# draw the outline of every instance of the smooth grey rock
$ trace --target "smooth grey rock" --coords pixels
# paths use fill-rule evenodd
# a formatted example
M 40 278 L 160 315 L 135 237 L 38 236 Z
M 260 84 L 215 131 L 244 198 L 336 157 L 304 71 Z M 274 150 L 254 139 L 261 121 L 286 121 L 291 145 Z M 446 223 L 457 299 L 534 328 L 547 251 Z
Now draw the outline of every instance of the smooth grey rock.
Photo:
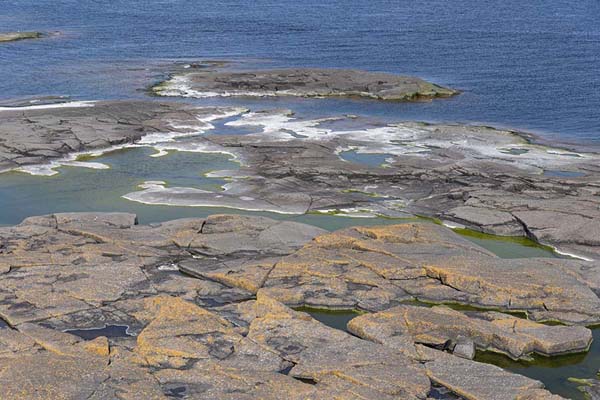
M 427 82 L 419 78 L 355 70 L 294 68 L 290 69 L 243 71 L 214 70 L 206 69 L 184 74 L 177 74 L 172 78 L 153 87 L 153 92 L 159 95 L 168 96 L 252 96 L 348 97 L 358 97 L 382 100 L 407 100 L 411 101 L 456 95 L 457 91 Z

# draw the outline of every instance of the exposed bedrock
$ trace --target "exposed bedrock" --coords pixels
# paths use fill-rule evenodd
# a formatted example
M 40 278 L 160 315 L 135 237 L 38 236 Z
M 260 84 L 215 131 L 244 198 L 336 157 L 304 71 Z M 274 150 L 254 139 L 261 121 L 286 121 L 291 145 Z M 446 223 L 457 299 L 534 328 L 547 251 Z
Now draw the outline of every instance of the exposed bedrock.
M 262 126 L 263 132 L 247 135 L 215 135 L 198 138 L 195 146 L 209 150 L 235 153 L 244 164 L 239 171 L 223 171 L 221 175 L 235 178 L 225 191 L 218 194 L 218 202 L 236 207 L 251 209 L 257 208 L 286 213 L 335 210 L 368 210 L 390 216 L 416 214 L 435 217 L 487 233 L 509 236 L 528 236 L 541 243 L 551 245 L 562 251 L 591 259 L 600 257 L 600 185 L 597 180 L 600 173 L 600 155 L 577 153 L 530 144 L 516 133 L 481 127 L 408 123 L 351 130 L 336 131 L 324 127 L 329 121 L 297 121 L 281 115 L 252 113 L 231 124 Z M 179 188 L 155 187 L 130 194 L 126 198 L 153 204 L 210 205 L 217 201 L 214 194 Z M 385 165 L 371 165 L 348 161 L 342 158 L 347 149 L 366 156 L 385 154 Z M 164 145 L 165 149 L 185 149 L 189 144 Z M 352 124 L 351 119 L 343 118 L 344 123 Z
M 199 132 L 209 126 L 207 122 L 217 117 L 226 115 L 235 111 L 225 108 L 199 108 L 177 103 L 163 103 L 147 101 L 85 101 L 79 102 L 44 104 L 21 107 L 0 107 L 0 171 L 30 165 L 44 164 L 54 160 L 63 158 L 69 154 L 134 143 L 146 135 L 170 133 L 174 135 L 195 131 Z
M 213 175 L 233 178 L 223 191 L 214 192 L 189 188 L 168 187 L 155 183 L 125 196 L 129 199 L 146 203 L 191 206 L 222 206 L 241 209 L 297 214 L 313 211 L 364 210 L 391 216 L 426 215 L 491 234 L 528 236 L 539 242 L 588 259 L 600 257 L 600 183 L 600 156 L 530 144 L 531 136 L 487 127 L 413 123 L 383 124 L 355 117 L 336 117 L 313 120 L 294 119 L 288 111 L 248 112 L 241 109 L 205 107 L 201 108 L 175 103 L 125 101 L 121 102 L 87 102 L 41 105 L 17 108 L 0 107 L 0 167 L 5 170 L 61 161 L 75 153 L 122 145 L 142 144 L 164 150 L 223 152 L 236 155 L 244 164 L 237 171 L 216 171 Z M 257 132 L 244 135 L 209 135 L 212 120 L 241 115 L 226 125 Z M 353 151 L 359 156 L 383 156 L 382 164 L 344 160 L 346 151 Z M 187 140 L 169 141 L 175 136 L 187 136 Z
M 412 101 L 426 100 L 438 97 L 449 97 L 459 92 L 414 77 L 356 70 L 299 68 L 287 69 L 244 71 L 236 71 L 208 68 L 192 72 L 175 74 L 172 78 L 153 87 L 152 91 L 156 94 L 163 96 L 207 97 L 222 96 L 287 96 L 310 97 L 357 97 L 381 100 Z
M 433 391 L 432 383 L 445 387 L 466 399 L 559 399 L 545 390 L 540 382 L 464 358 L 467 344 L 521 358 L 535 352 L 551 355 L 585 350 L 591 339 L 584 325 L 600 322 L 598 285 L 589 275 L 597 275 L 597 264 L 555 259 L 502 260 L 441 226 L 422 223 L 366 228 L 351 228 L 330 234 L 311 226 L 256 217 L 218 215 L 202 219 L 184 219 L 149 225 L 137 225 L 135 215 L 120 213 L 70 213 L 27 218 L 21 225 L 0 228 L 0 317 L 7 325 L 0 328 L 0 397 L 19 399 L 69 398 L 110 399 L 169 398 L 278 399 L 284 396 L 294 399 L 426 399 Z M 357 317 L 348 324 L 355 336 L 323 325 L 306 314 L 287 308 L 298 305 L 379 311 Z M 430 308 L 404 304 L 415 299 L 493 307 L 499 311 L 456 311 L 443 307 Z M 545 326 L 532 320 L 556 319 L 573 326 Z M 501 311 L 526 311 L 531 319 L 519 319 Z M 121 331 L 110 331 L 110 327 L 127 327 Z

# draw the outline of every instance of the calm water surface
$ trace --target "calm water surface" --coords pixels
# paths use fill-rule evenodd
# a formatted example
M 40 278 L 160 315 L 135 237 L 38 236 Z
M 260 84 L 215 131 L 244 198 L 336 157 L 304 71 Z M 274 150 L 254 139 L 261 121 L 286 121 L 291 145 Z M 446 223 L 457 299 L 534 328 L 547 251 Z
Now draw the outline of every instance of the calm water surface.
M 600 122 L 597 111 L 600 107 L 600 3 L 596 0 L 505 1 L 477 0 L 452 1 L 380 0 L 353 2 L 340 0 L 324 1 L 259 0 L 255 1 L 115 0 L 110 3 L 92 0 L 3 0 L 0 9 L 0 30 L 28 30 L 61 31 L 63 36 L 44 40 L 16 42 L 0 46 L 0 98 L 47 94 L 72 96 L 85 99 L 139 97 L 146 95 L 140 90 L 159 75 L 145 68 L 154 68 L 163 60 L 232 59 L 260 61 L 269 66 L 351 67 L 416 75 L 463 90 L 464 94 L 456 98 L 424 104 L 411 104 L 345 101 L 291 102 L 305 113 L 353 112 L 395 119 L 478 122 L 511 126 L 540 132 L 549 138 L 600 144 Z M 260 107 L 269 103 L 255 101 L 250 103 Z M 285 106 L 289 103 L 282 99 L 276 105 Z

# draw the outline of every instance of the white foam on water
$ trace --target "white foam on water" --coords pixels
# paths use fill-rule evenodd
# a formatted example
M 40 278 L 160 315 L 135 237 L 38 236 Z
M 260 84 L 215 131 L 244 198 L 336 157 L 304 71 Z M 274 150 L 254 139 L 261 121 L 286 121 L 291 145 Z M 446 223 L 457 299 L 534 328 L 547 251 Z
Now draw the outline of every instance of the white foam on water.
M 441 134 L 435 125 L 420 125 L 412 123 L 401 123 L 371 128 L 337 131 L 319 126 L 321 122 L 331 120 L 331 118 L 307 120 L 296 119 L 287 111 L 265 113 L 251 112 L 243 115 L 239 120 L 228 122 L 228 126 L 262 126 L 262 132 L 252 136 L 262 136 L 267 140 L 290 140 L 291 138 L 313 140 L 328 140 L 339 135 L 354 141 L 362 142 L 364 145 L 353 147 L 359 153 L 375 153 L 396 156 L 408 155 L 420 157 L 427 157 L 434 148 L 453 150 L 461 150 L 474 158 L 486 158 L 507 163 L 538 174 L 544 166 L 572 165 L 592 157 L 599 158 L 594 155 L 568 152 L 523 142 L 521 138 L 512 133 L 498 130 L 494 135 L 492 143 L 485 132 L 474 131 L 467 136 L 451 132 L 453 127 L 448 128 L 450 133 L 442 131 Z M 507 153 L 506 149 L 515 147 L 526 150 L 526 153 L 518 154 Z M 471 129 L 465 126 L 465 130 Z
M 53 170 L 59 165 L 45 164 L 40 165 L 33 165 L 25 166 L 13 169 L 14 171 L 26 173 L 35 176 L 52 176 L 57 174 L 60 172 Z
M 448 228 L 453 229 L 465 229 L 466 227 L 466 226 L 461 224 L 450 221 L 444 220 L 443 222 L 442 220 L 442 225 Z
M 150 155 L 150 157 L 156 158 L 165 156 L 169 154 L 169 152 L 163 149 L 159 149 L 158 148 L 157 153 Z
M 254 199 L 250 200 L 250 197 L 217 193 L 200 189 L 188 187 L 165 187 L 164 182 L 154 181 L 149 181 L 137 186 L 145 190 L 130 193 L 123 195 L 122 198 L 139 203 L 153 205 L 223 208 L 259 212 L 270 212 L 289 215 L 300 215 L 305 213 L 305 210 L 294 210 L 282 207 L 274 207 L 266 202 Z M 249 205 L 252 200 L 254 205 Z
M 332 214 L 336 216 L 354 218 L 377 218 L 379 215 L 373 210 L 361 208 L 343 208 L 339 209 L 328 209 L 310 210 L 317 213 L 322 214 Z
M 161 265 L 156 268 L 160 271 L 179 271 L 179 269 L 178 265 L 174 263 L 170 263 L 170 264 Z
M 16 107 L 0 107 L 0 111 L 17 111 L 36 110 L 47 109 L 70 108 L 94 107 L 96 101 L 75 101 L 73 102 L 57 103 L 26 106 Z
M 259 92 L 251 91 L 245 91 L 241 90 L 235 91 L 228 91 L 218 92 L 193 90 L 187 77 L 182 75 L 178 75 L 173 77 L 159 86 L 154 91 L 157 95 L 169 97 L 205 98 L 226 97 L 275 97 L 288 94 L 293 94 L 293 92 L 278 91 L 280 92 L 270 91 Z
M 60 161 L 60 166 L 66 166 L 77 167 L 93 169 L 101 170 L 106 169 L 110 169 L 109 165 L 97 162 L 93 162 L 73 161 L 62 161 L 61 163 Z
M 562 251 L 561 250 L 554 246 L 550 246 L 553 250 L 555 252 L 558 254 L 562 255 L 588 262 L 592 262 L 595 261 L 594 259 L 578 255 L 573 253 Z

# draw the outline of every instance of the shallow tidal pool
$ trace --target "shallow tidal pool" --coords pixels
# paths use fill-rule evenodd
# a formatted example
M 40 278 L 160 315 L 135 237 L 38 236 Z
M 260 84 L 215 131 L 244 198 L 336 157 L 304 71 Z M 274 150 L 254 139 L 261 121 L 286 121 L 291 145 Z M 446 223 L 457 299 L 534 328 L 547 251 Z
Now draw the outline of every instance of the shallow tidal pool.
M 122 195 L 139 190 L 139 185 L 149 181 L 163 181 L 170 187 L 181 186 L 213 191 L 220 191 L 227 179 L 207 177 L 207 173 L 218 170 L 235 170 L 240 166 L 227 155 L 218 154 L 172 151 L 160 157 L 149 157 L 156 154 L 156 150 L 150 147 L 136 147 L 114 151 L 85 160 L 103 164 L 109 168 L 97 169 L 68 166 L 56 167 L 58 174 L 51 176 L 36 176 L 14 171 L 0 174 L 0 225 L 12 225 L 20 223 L 25 217 L 60 212 L 95 211 L 115 211 L 136 213 L 141 224 L 191 217 L 201 218 L 214 214 L 231 213 L 263 216 L 306 223 L 332 231 L 352 226 L 382 225 L 413 222 L 434 223 L 430 220 L 420 218 L 350 217 L 328 213 L 312 213 L 304 215 L 287 215 L 268 212 L 250 212 L 226 208 L 149 205 L 127 200 Z M 588 353 L 549 358 L 538 357 L 531 363 L 519 363 L 502 356 L 488 353 L 478 353 L 478 360 L 493 363 L 508 369 L 542 381 L 552 392 L 580 400 L 584 397 L 576 388 L 577 384 L 568 381 L 568 377 L 591 378 L 600 367 L 600 329 L 594 329 L 594 342 Z M 456 229 L 460 235 L 504 258 L 558 257 L 552 250 L 524 238 L 506 238 L 483 234 L 463 229 Z M 345 331 L 347 322 L 359 314 L 351 311 L 328 311 L 309 309 L 301 309 L 327 325 Z M 379 164 L 383 159 L 368 160 L 374 164 Z M 81 332 L 83 336 L 95 332 Z

